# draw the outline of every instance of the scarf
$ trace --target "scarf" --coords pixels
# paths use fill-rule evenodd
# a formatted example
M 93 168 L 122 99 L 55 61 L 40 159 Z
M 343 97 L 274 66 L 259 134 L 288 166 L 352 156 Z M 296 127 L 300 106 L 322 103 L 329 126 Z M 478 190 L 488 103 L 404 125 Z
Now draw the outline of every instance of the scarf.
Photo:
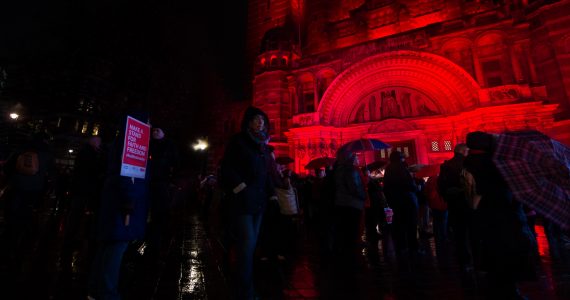
M 253 131 L 250 129 L 248 129 L 247 132 L 249 136 L 255 143 L 260 144 L 266 144 L 269 140 L 269 136 L 267 132 L 268 131 L 261 131 L 257 132 Z

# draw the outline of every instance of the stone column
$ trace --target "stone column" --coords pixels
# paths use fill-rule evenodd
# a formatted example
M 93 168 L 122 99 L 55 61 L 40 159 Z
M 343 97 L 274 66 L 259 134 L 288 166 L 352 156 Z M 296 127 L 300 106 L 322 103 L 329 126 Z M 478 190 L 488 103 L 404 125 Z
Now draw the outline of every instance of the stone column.
M 316 112 L 318 109 L 319 102 L 318 85 L 318 77 L 316 76 L 315 75 L 313 83 L 314 95 L 314 111 L 312 112 Z
M 473 59 L 475 70 L 476 79 L 481 87 L 485 87 L 486 85 L 482 68 L 481 63 L 478 56 L 478 52 L 479 52 L 477 48 L 473 48 Z
M 519 59 L 520 57 L 519 53 L 520 53 L 519 49 L 519 45 L 513 44 L 510 48 L 510 53 L 511 61 L 513 69 L 515 81 L 516 84 L 520 83 L 524 81 L 524 77 L 522 71 L 522 70 Z
M 525 47 L 524 55 L 527 59 L 528 65 L 529 66 L 530 78 L 531 83 L 539 83 L 538 76 L 537 77 L 536 67 L 533 61 L 530 51 L 528 47 Z

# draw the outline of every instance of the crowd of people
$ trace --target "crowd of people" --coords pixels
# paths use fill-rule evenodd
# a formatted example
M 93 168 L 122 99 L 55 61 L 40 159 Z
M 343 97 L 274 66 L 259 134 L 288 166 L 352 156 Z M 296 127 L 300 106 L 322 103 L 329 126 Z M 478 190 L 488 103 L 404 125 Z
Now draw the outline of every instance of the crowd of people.
M 306 225 L 316 224 L 322 256 L 331 256 L 337 263 L 355 265 L 363 244 L 389 237 L 393 240 L 397 255 L 406 258 L 425 255 L 418 239 L 434 236 L 437 252 L 443 251 L 444 246 L 452 242 L 462 273 L 468 275 L 477 272 L 485 274 L 489 299 L 524 299 L 517 289 L 517 282 L 535 279 L 535 259 L 538 254 L 534 229 L 535 212 L 514 199 L 511 191 L 492 161 L 494 141 L 493 135 L 483 132 L 471 132 L 466 137 L 466 144 L 456 144 L 453 157 L 442 164 L 437 173 L 425 178 L 418 178 L 407 163 L 404 154 L 398 151 L 391 151 L 388 162 L 362 167 L 355 152 L 338 151 L 333 165 L 315 169 L 312 175 L 303 179 L 287 168 L 287 163 L 280 164 L 275 160 L 274 149 L 269 143 L 267 114 L 251 106 L 244 115 L 241 132 L 230 141 L 221 166 L 220 175 L 223 196 L 222 204 L 228 216 L 226 250 L 236 249 L 236 299 L 255 299 L 252 269 L 256 254 L 263 261 L 271 259 L 284 260 L 291 254 L 300 219 Z M 557 240 L 562 231 L 554 224 L 545 219 L 546 233 L 550 240 Z
M 122 260 L 127 248 L 132 241 L 145 241 L 147 246 L 145 254 L 150 266 L 157 265 L 161 259 L 171 224 L 170 214 L 175 204 L 171 194 L 173 190 L 173 178 L 179 167 L 179 158 L 177 148 L 160 127 L 155 125 L 151 131 L 147 170 L 143 178 L 125 177 L 120 175 L 125 130 L 123 126 L 114 139 L 107 145 L 103 145 L 100 136 L 89 137 L 76 155 L 73 170 L 57 165 L 50 144 L 50 137 L 44 132 L 34 134 L 30 141 L 12 153 L 2 167 L 3 187 L 1 201 L 4 220 L 0 249 L 2 253 L 0 262 L 15 283 L 26 278 L 31 270 L 26 270 L 25 263 L 33 259 L 35 249 L 34 242 L 45 223 L 37 221 L 41 215 L 58 215 L 61 220 L 60 229 L 62 240 L 58 264 L 62 274 L 69 274 L 79 267 L 89 274 L 87 291 L 89 299 L 120 299 L 118 286 Z M 149 118 L 146 114 L 134 112 L 131 116 L 144 121 Z
M 426 255 L 420 239 L 434 237 L 438 256 L 451 244 L 463 274 L 485 272 L 490 299 L 523 299 L 517 289 L 517 281 L 535 279 L 534 258 L 537 254 L 536 235 L 533 229 L 537 213 L 517 201 L 493 162 L 494 139 L 492 135 L 482 132 L 468 133 L 465 144 L 456 144 L 453 158 L 446 160 L 430 178 L 418 177 L 408 165 L 404 154 L 395 150 L 389 151 L 389 160 L 362 165 L 356 152 L 339 150 L 334 160 L 312 170 L 308 177 L 302 178 L 287 167 L 290 162 L 275 159 L 276 149 L 270 145 L 269 119 L 262 110 L 251 106 L 244 113 L 240 132 L 230 139 L 217 173 L 199 177 L 196 186 L 202 205 L 201 214 L 208 223 L 212 214 L 223 224 L 224 265 L 232 269 L 235 299 L 255 299 L 254 260 L 284 262 L 295 258 L 296 240 L 302 228 L 309 228 L 317 233 L 319 249 L 323 258 L 348 267 L 358 266 L 362 247 L 384 239 L 393 241 L 397 256 L 406 259 Z M 89 273 L 88 296 L 92 299 L 120 299 L 118 287 L 122 259 L 131 240 L 146 240 L 145 255 L 153 265 L 164 258 L 164 246 L 172 231 L 173 179 L 180 165 L 176 147 L 160 126 L 153 126 L 149 155 L 148 170 L 144 179 L 120 176 L 124 128 L 111 144 L 103 146 L 100 137 L 91 136 L 77 154 L 73 171 L 60 172 L 60 180 L 54 181 L 56 166 L 48 145 L 48 136 L 40 132 L 11 156 L 2 167 L 7 189 L 0 190 L 6 227 L 1 239 L 2 261 L 17 278 L 31 246 L 27 243 L 39 211 L 45 204 L 46 190 L 54 190 L 58 203 L 51 205 L 65 211 L 60 259 L 61 272 L 71 272 L 75 253 L 81 250 Z M 557 242 L 564 233 L 555 223 L 543 218 L 546 235 Z

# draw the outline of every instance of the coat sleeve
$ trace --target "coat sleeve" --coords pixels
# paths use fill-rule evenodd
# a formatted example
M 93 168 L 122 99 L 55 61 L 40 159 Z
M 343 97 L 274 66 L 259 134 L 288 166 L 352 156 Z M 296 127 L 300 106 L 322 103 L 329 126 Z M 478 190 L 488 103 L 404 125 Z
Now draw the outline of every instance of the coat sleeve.
M 268 167 L 269 165 L 268 172 L 268 180 L 266 180 L 266 193 L 271 197 L 276 195 L 275 188 L 278 184 L 283 184 L 282 179 L 276 177 L 280 177 L 278 173 L 277 172 L 276 165 L 273 159 L 271 157 L 268 161 Z M 281 180 L 277 183 L 276 180 Z
M 348 183 L 348 188 L 351 194 L 359 198 L 360 199 L 365 200 L 366 196 L 366 194 L 364 186 L 362 180 L 358 171 L 354 170 L 352 170 L 350 174 L 350 180 L 346 183 Z

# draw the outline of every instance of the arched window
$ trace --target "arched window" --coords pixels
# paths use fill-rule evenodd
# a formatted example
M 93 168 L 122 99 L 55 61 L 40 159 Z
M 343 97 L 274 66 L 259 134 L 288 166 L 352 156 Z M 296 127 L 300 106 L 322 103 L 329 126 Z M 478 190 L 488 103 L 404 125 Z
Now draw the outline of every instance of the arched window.
M 315 105 L 315 84 L 313 75 L 307 73 L 299 77 L 298 82 L 299 86 L 298 90 L 299 94 L 298 105 L 298 113 L 305 113 L 314 112 L 316 108 Z
M 503 36 L 498 33 L 489 33 L 478 39 L 476 45 L 481 69 L 483 74 L 485 86 L 490 87 L 498 86 L 514 82 L 511 67 L 509 60 L 509 52 L 507 47 L 504 42 Z
M 279 65 L 279 59 L 275 56 L 271 56 L 270 62 L 270 66 L 273 67 L 278 67 Z

